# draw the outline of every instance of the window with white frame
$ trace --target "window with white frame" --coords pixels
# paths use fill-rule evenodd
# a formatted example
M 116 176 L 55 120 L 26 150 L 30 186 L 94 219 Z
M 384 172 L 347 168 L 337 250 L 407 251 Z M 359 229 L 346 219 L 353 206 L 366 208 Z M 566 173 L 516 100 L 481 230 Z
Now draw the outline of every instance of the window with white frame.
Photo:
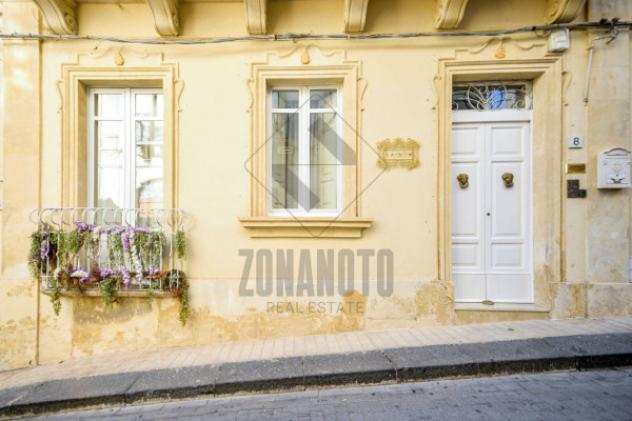
M 340 114 L 341 104 L 341 96 L 338 88 L 329 86 L 302 86 L 298 87 L 276 87 L 269 90 L 268 107 L 268 164 L 269 196 L 268 205 L 269 213 L 274 216 L 298 215 L 309 216 L 338 215 L 341 209 L 342 195 L 342 144 L 341 131 L 342 119 Z
M 129 208 L 144 209 L 161 208 L 163 204 L 163 179 L 164 175 L 163 154 L 163 116 L 164 112 L 163 95 L 160 89 L 132 89 L 105 88 L 90 90 L 88 99 L 89 117 L 88 132 L 89 136 L 88 173 L 89 180 L 88 199 L 91 206 L 114 208 Z

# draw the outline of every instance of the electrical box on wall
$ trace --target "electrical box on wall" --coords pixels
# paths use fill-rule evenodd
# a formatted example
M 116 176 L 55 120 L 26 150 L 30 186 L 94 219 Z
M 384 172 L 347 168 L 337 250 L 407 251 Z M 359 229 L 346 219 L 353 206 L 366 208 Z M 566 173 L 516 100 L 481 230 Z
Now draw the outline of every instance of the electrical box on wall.
M 569 49 L 570 45 L 570 32 L 568 28 L 563 28 L 561 29 L 555 30 L 550 33 L 548 43 L 548 48 L 549 52 L 553 52 L 558 53 L 563 52 Z
M 630 151 L 623 148 L 614 148 L 600 153 L 598 157 L 598 188 L 603 189 L 613 189 L 628 188 L 631 186 L 630 173 Z

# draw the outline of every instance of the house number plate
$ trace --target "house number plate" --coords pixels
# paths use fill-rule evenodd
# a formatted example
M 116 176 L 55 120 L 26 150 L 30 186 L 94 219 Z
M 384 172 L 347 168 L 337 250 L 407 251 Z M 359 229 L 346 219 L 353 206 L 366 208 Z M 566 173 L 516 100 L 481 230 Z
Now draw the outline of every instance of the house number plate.
M 418 152 L 419 150 L 419 143 L 412 139 L 394 138 L 396 139 L 386 139 L 377 143 L 377 148 L 379 156 L 378 163 L 379 167 L 387 169 L 399 167 L 410 169 L 416 168 L 419 164 Z

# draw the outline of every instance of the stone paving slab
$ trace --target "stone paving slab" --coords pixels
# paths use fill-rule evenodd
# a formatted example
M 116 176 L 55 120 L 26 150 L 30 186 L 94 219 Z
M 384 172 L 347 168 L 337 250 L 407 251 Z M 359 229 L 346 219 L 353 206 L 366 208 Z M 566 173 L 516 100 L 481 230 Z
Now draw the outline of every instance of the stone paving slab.
M 396 381 L 557 369 L 632 365 L 632 317 L 626 318 L 594 320 L 537 321 L 486 324 L 464 327 L 438 327 L 379 332 L 358 332 L 327 336 L 287 338 L 272 341 L 226 344 L 210 347 L 177 348 L 157 352 L 163 357 L 152 360 L 153 353 L 104 356 L 69 360 L 61 364 L 36 367 L 0 373 L 0 415 L 47 410 L 100 403 L 127 402 L 149 398 L 166 398 L 260 390 L 274 390 L 316 385 Z

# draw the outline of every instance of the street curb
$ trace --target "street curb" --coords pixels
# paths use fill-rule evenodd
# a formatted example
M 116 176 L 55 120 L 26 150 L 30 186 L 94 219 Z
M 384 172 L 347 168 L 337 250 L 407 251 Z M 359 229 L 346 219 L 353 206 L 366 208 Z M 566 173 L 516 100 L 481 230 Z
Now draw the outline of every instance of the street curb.
M 632 333 L 566 336 L 466 344 L 456 344 L 387 349 L 343 354 L 313 355 L 276 359 L 113 374 L 74 379 L 53 380 L 15 388 L 0 390 L 0 416 L 10 416 L 41 413 L 101 404 L 126 404 L 148 399 L 188 398 L 203 395 L 220 395 L 241 392 L 255 392 L 292 389 L 299 387 L 331 386 L 358 383 L 400 382 L 465 377 L 572 369 L 578 370 L 632 365 Z

